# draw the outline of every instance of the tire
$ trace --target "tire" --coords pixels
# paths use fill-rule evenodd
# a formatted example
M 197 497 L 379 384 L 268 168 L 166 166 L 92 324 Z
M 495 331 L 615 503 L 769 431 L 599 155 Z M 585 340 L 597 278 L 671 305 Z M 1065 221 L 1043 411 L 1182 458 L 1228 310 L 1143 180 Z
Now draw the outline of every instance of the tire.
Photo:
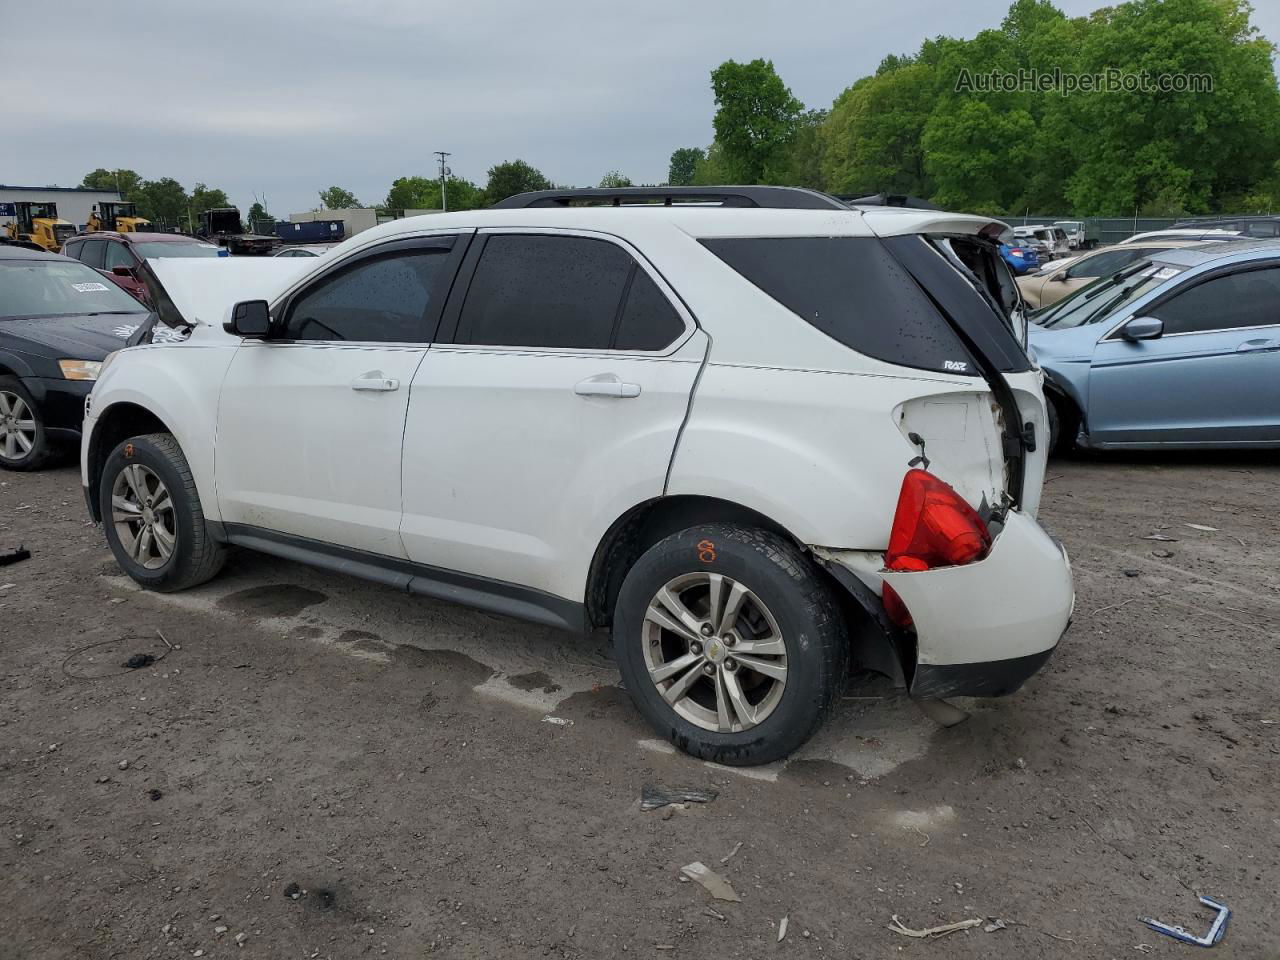
M 849 641 L 839 606 L 826 582 L 799 549 L 775 533 L 728 524 L 710 524 L 677 532 L 646 551 L 626 573 L 614 613 L 613 644 L 623 683 L 636 707 L 655 730 L 685 752 L 701 759 L 732 765 L 759 765 L 786 757 L 808 740 L 822 723 L 842 693 L 848 669 Z M 702 632 L 715 617 L 710 604 L 712 584 L 718 585 L 721 612 L 730 607 L 735 596 L 743 598 L 736 617 L 723 619 L 709 637 Z M 671 614 L 679 607 L 686 616 L 683 628 Z
M 43 417 L 34 399 L 18 377 L 0 375 L 0 468 L 15 471 L 33 471 L 41 468 L 59 452 L 59 448 L 54 445 L 47 436 Z
M 1052 394 L 1046 394 L 1046 401 L 1049 432 L 1049 454 L 1061 456 L 1070 454 L 1075 448 L 1075 433 L 1077 425 L 1074 411 L 1063 409 L 1069 402 Z
M 129 438 L 116 446 L 105 462 L 97 493 L 107 542 L 121 569 L 143 587 L 161 592 L 172 592 L 190 588 L 211 579 L 222 567 L 226 550 L 209 533 L 191 471 L 178 443 L 169 433 L 157 433 Z M 124 498 L 130 509 L 115 509 L 113 494 Z M 149 521 L 151 538 L 143 536 L 142 521 Z M 161 485 L 168 494 L 168 507 L 164 507 Z

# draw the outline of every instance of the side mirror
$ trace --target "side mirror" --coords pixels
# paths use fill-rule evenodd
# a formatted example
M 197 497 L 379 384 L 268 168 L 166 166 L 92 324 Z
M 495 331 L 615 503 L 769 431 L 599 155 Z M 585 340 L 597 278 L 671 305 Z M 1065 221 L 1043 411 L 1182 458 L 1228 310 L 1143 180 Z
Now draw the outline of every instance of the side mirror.
M 124 266 L 116 266 L 111 269 L 112 275 L 124 277 L 133 277 L 133 271 L 131 268 Z
M 1067 280 L 1067 272 L 1064 270 L 1060 270 L 1053 274 L 1049 279 L 1052 282 L 1061 282 Z
M 246 338 L 257 339 L 264 339 L 270 331 L 270 317 L 268 303 L 263 299 L 238 302 L 232 309 L 230 319 L 223 324 L 224 330 L 229 333 Z
M 1163 335 L 1163 321 L 1157 317 L 1144 316 L 1131 319 L 1120 328 L 1120 334 L 1122 338 L 1130 342 L 1158 339 Z

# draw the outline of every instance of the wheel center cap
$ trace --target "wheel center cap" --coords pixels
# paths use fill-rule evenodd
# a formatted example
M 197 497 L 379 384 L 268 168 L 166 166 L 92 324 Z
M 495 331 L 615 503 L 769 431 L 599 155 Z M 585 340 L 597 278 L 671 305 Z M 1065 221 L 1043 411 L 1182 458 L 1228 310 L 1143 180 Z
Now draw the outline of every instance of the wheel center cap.
M 719 665 L 725 658 L 726 654 L 726 649 L 723 643 L 718 639 L 712 639 L 707 642 L 705 649 L 705 654 L 708 660 Z
M 148 524 L 154 523 L 154 515 L 152 509 L 149 507 L 145 507 L 142 512 L 142 519 Z

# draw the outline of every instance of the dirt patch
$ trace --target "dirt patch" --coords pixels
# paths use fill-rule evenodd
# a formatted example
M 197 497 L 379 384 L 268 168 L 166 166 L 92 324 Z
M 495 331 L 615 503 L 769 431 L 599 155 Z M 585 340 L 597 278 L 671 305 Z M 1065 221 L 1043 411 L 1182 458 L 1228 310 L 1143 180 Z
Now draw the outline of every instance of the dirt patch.
M 393 663 L 418 670 L 429 671 L 436 678 L 453 680 L 471 686 L 478 685 L 491 677 L 495 670 L 461 653 L 450 650 L 426 650 L 406 644 L 396 645 L 391 654 Z
M 507 682 L 518 689 L 527 691 L 540 690 L 544 693 L 554 693 L 561 689 L 560 684 L 554 682 L 550 676 L 543 671 L 533 671 L 526 673 L 507 677 Z
M 218 601 L 218 605 L 225 609 L 257 618 L 272 618 L 295 617 L 308 607 L 324 602 L 328 597 L 322 593 L 291 584 L 269 584 L 245 589 L 228 595 Z

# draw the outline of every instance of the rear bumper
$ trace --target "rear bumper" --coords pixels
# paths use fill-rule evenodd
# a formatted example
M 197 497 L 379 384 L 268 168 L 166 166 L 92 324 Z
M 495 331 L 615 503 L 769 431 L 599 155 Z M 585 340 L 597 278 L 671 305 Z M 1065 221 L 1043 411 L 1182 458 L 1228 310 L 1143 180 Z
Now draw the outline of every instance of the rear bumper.
M 1010 511 L 986 558 L 969 565 L 914 572 L 871 571 L 866 552 L 826 551 L 825 561 L 838 563 L 878 595 L 885 583 L 891 584 L 913 616 L 915 636 L 896 630 L 893 638 L 902 658 L 911 695 L 922 698 L 954 696 L 1003 696 L 1014 692 L 1049 660 L 1070 621 L 1075 601 L 1070 564 L 1064 548 L 1025 513 Z

